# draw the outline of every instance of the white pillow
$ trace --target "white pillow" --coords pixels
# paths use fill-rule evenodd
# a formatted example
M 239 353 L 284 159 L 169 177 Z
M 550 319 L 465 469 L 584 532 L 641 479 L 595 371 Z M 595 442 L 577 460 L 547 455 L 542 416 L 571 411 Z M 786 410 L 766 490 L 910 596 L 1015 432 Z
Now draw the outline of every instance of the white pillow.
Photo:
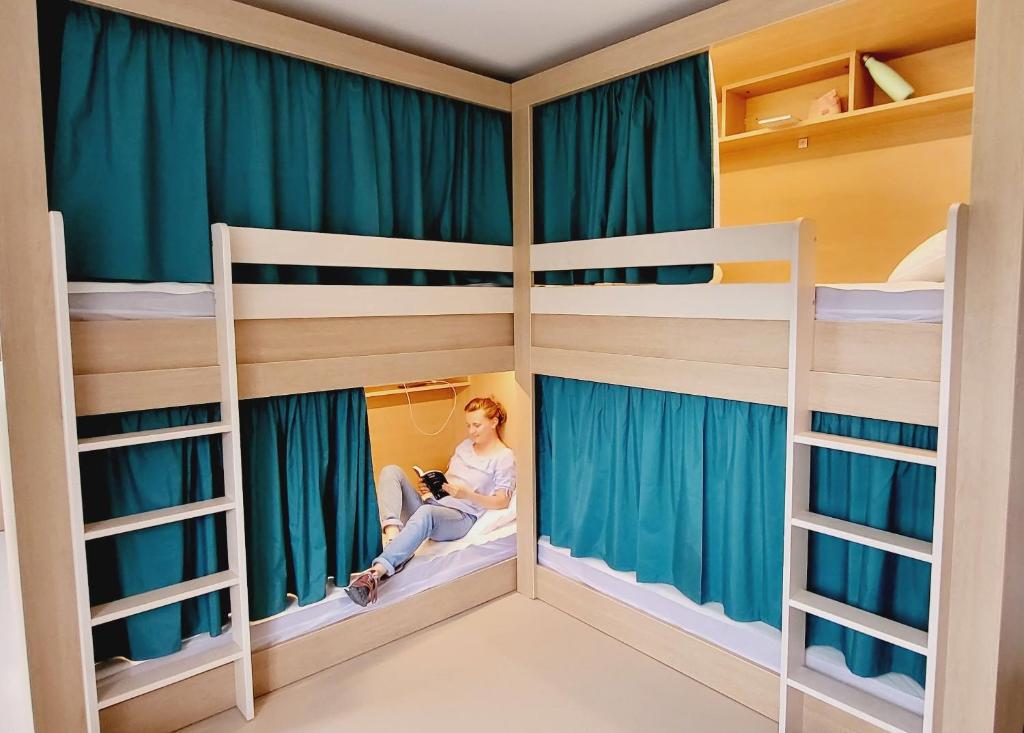
M 485 511 L 483 515 L 475 522 L 473 529 L 476 534 L 486 534 L 507 525 L 516 520 L 516 496 L 514 493 L 508 507 L 502 510 L 497 510 L 493 509 Z
M 944 282 L 946 265 L 945 261 L 946 239 L 946 230 L 942 230 L 929 238 L 919 245 L 912 251 L 897 265 L 888 278 L 888 282 L 924 281 L 935 282 Z

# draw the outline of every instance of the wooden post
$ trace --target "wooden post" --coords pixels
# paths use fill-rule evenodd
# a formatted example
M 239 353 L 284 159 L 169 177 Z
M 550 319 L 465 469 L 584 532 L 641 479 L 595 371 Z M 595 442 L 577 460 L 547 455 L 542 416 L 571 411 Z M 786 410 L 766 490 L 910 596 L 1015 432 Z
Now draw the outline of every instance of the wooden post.
M 1024 5 L 1016 0 L 978 0 L 971 209 L 968 227 L 957 482 L 949 595 L 948 641 L 942 723 L 944 731 L 993 731 L 1019 733 L 1024 725 L 1024 624 L 1020 623 L 1024 600 L 1024 466 L 1024 401 L 1020 397 L 1020 380 L 1024 375 L 1021 344 L 1021 282 L 1024 246 L 1024 71 Z
M 11 458 L 34 716 L 37 731 L 61 733 L 86 730 L 87 711 L 82 667 L 78 662 L 81 647 L 73 566 L 72 521 L 82 521 L 70 513 L 65 466 L 58 354 L 58 326 L 53 296 L 52 261 L 49 238 L 37 30 L 36 3 L 32 0 L 7 0 L 0 4 L 0 155 L 0 328 L 4 349 L 4 374 L 7 387 Z
M 532 150 L 532 110 L 528 107 L 513 111 L 513 195 L 514 211 L 513 226 L 514 248 L 514 355 L 516 386 L 515 419 L 518 476 L 517 485 L 517 590 L 531 598 L 536 597 L 537 519 L 537 503 L 535 479 L 535 423 L 533 403 L 533 375 L 531 363 L 532 333 L 531 292 L 533 277 L 530 267 L 530 251 L 533 241 Z

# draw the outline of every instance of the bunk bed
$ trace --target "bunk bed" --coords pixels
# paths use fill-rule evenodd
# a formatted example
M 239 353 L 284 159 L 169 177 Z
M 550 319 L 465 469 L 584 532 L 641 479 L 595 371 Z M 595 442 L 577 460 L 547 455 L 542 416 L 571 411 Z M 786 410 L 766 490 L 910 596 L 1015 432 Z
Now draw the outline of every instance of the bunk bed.
M 536 570 L 537 596 L 779 721 L 781 730 L 800 730 L 804 705 L 792 695 L 802 692 L 889 731 L 931 730 L 943 625 L 943 500 L 952 493 L 952 455 L 946 439 L 956 420 L 956 365 L 960 311 L 956 282 L 963 275 L 955 267 L 966 225 L 966 206 L 951 208 L 947 240 L 947 271 L 941 324 L 906 322 L 831 322 L 814 318 L 814 236 L 809 222 L 685 232 L 530 246 L 530 267 L 533 271 L 773 260 L 788 262 L 792 278 L 788 284 L 577 286 L 533 286 L 530 296 L 534 316 L 530 368 L 533 374 L 788 407 L 786 518 L 782 645 L 779 633 L 762 623 L 736 623 L 712 607 L 698 606 L 670 585 L 637 583 L 633 574 L 613 571 L 600 560 L 577 558 L 541 537 Z M 810 512 L 808 485 L 811 447 L 937 466 L 934 540 L 929 543 Z M 928 634 L 807 591 L 807 542 L 813 532 L 931 563 L 931 608 Z M 923 691 L 908 680 L 861 680 L 847 671 L 837 650 L 804 650 L 804 621 L 810 614 L 926 655 L 929 675 Z M 811 432 L 812 410 L 939 426 L 939 448 L 932 451 Z M 782 711 L 772 693 L 777 684 L 768 669 L 782 674 Z
M 213 514 L 240 515 L 242 494 L 237 432 L 238 400 L 439 378 L 454 373 L 488 373 L 512 370 L 511 324 L 512 290 L 504 287 L 232 284 L 232 265 L 259 264 L 510 272 L 511 247 L 213 226 L 214 318 L 206 317 L 210 302 L 184 308 L 192 317 L 151 319 L 128 288 L 130 297 L 90 303 L 90 316 L 133 315 L 119 320 L 69 320 L 69 291 L 63 268 L 63 228 L 59 212 L 52 218 L 56 297 L 66 319 L 67 339 L 63 353 L 70 471 L 77 476 L 78 453 L 212 434 L 225 434 L 226 485 L 235 487 L 222 498 L 80 526 L 79 590 L 89 599 L 83 547 L 88 540 Z M 497 513 L 460 543 L 426 543 L 405 572 L 384 586 L 381 609 L 358 609 L 337 589 L 319 602 L 301 607 L 294 603 L 282 613 L 253 624 L 230 624 L 227 638 L 205 635 L 187 640 L 180 652 L 148 661 L 103 663 L 93 671 L 91 643 L 82 652 L 88 678 L 97 680 L 92 726 L 98 726 L 98 711 L 232 663 L 237 667 L 236 706 L 251 718 L 253 695 L 267 692 L 514 589 L 515 515 Z M 229 524 L 230 559 L 225 572 L 114 602 L 116 614 L 97 607 L 81 609 L 83 639 L 94 625 L 225 588 L 232 588 L 231 619 L 246 618 L 245 541 L 240 522 Z M 215 423 L 78 441 L 74 416 L 206 403 L 220 401 L 222 419 Z M 182 314 L 172 299 L 156 312 Z M 79 483 L 73 482 L 71 491 L 81 503 Z M 177 290 L 191 297 L 198 290 L 189 286 Z M 103 287 L 76 286 L 75 290 L 103 291 Z

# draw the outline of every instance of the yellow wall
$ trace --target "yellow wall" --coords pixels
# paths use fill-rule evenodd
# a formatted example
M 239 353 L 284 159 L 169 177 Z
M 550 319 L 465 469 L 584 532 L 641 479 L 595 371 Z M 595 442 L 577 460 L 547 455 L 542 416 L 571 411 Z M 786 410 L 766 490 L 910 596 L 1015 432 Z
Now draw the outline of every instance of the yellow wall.
M 411 478 L 413 465 L 444 470 L 455 447 L 465 436 L 464 407 L 472 397 L 492 395 L 510 410 L 515 374 L 509 373 L 470 376 L 470 387 L 458 387 L 456 409 L 444 430 L 436 436 L 424 436 L 413 426 L 405 394 L 370 397 L 368 401 L 368 417 L 373 465 L 376 477 L 385 465 L 394 464 L 401 466 Z M 412 412 L 419 427 L 426 432 L 434 432 L 440 428 L 452 407 L 452 394 L 448 388 L 435 391 L 412 393 Z
M 817 282 L 884 282 L 897 263 L 927 237 L 944 228 L 947 209 L 952 203 L 969 201 L 970 136 L 961 136 L 834 156 L 792 160 L 782 164 L 723 171 L 721 178 L 721 220 L 723 226 L 776 222 L 804 217 L 816 220 L 818 236 Z M 723 266 L 726 282 L 784 279 L 785 271 L 770 265 L 733 265 Z

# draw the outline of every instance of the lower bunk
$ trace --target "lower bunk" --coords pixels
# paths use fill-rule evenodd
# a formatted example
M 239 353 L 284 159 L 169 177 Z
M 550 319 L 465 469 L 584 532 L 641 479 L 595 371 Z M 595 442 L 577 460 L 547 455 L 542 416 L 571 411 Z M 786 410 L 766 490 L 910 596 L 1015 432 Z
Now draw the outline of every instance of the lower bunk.
M 558 377 L 538 376 L 535 388 L 537 419 L 538 597 L 773 719 L 779 717 L 787 408 Z M 924 544 L 931 541 L 934 492 L 934 467 L 814 447 L 810 465 L 810 511 L 844 525 L 866 526 Z M 817 532 L 810 535 L 806 587 L 816 595 L 923 630 L 928 628 L 930 567 L 926 561 Z M 806 628 L 807 667 L 814 673 L 920 717 L 925 708 L 925 659 L 921 654 L 821 618 L 811 618 Z M 936 428 L 817 412 L 814 431 L 923 449 L 935 449 Z M 808 698 L 804 702 L 810 731 L 876 730 L 872 725 Z
M 345 594 L 350 574 L 364 569 L 381 551 L 383 512 L 376 475 L 417 462 L 439 466 L 465 434 L 461 409 L 474 391 L 499 395 L 511 382 L 510 375 L 488 374 L 449 380 L 445 385 L 345 390 L 243 401 L 241 425 L 248 565 L 249 627 L 256 694 L 263 694 L 515 590 L 516 505 L 484 511 L 460 539 L 443 542 L 425 541 L 399 572 L 380 583 L 378 603 L 361 608 Z M 97 686 L 103 730 L 173 730 L 233 706 L 231 668 L 224 665 L 234 622 L 219 590 L 95 627 Z M 220 488 L 212 470 L 221 460 L 218 443 L 204 437 L 95 453 L 82 463 L 87 516 L 102 523 L 127 512 L 151 511 L 187 502 L 217 502 Z M 90 546 L 90 588 L 94 604 L 193 578 L 200 582 L 223 570 L 223 520 L 216 516 L 198 516 L 185 521 L 95 540 Z M 206 407 L 85 418 L 80 424 L 83 433 L 136 430 L 215 419 Z
M 619 602 L 776 673 L 780 670 L 781 631 L 761 621 L 739 622 L 729 618 L 720 603 L 697 604 L 671 585 L 662 583 L 646 583 L 637 581 L 635 573 L 614 570 L 598 558 L 574 557 L 568 549 L 552 545 L 549 537 L 540 537 L 538 548 L 538 564 L 567 579 L 580 583 Z M 924 689 L 916 680 L 904 674 L 894 672 L 871 678 L 857 676 L 848 669 L 842 652 L 832 646 L 816 645 L 807 649 L 807 667 L 919 714 L 923 712 Z

